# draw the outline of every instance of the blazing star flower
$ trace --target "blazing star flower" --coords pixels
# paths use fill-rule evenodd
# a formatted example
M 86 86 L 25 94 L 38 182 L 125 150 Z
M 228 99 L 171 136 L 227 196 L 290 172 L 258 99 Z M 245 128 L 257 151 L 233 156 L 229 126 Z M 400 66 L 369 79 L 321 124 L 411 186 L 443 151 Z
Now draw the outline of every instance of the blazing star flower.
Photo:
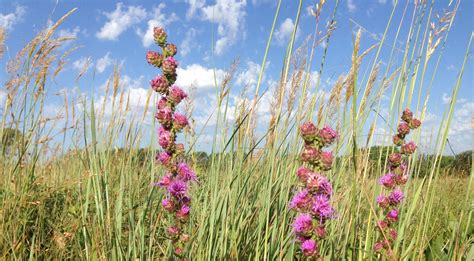
M 307 189 L 304 189 L 295 194 L 292 200 L 290 201 L 289 206 L 290 209 L 304 209 L 309 206 L 309 205 L 311 201 L 311 197 Z
M 309 214 L 305 213 L 300 213 L 295 219 L 293 223 L 293 229 L 296 234 L 306 236 L 310 236 L 312 232 L 313 228 L 313 222 L 312 218 Z
M 169 153 L 165 152 L 161 152 L 161 153 L 157 155 L 157 159 L 162 165 L 166 165 L 169 164 L 172 158 L 172 157 Z
M 379 206 L 379 207 L 383 208 L 387 208 L 389 206 L 390 202 L 389 198 L 388 198 L 384 195 L 379 195 L 377 198 L 377 202 Z
M 393 173 L 387 173 L 387 174 L 383 176 L 379 179 L 379 183 L 387 188 L 392 188 L 396 185 L 395 176 Z
M 180 220 L 184 220 L 188 218 L 189 216 L 190 210 L 189 206 L 185 205 L 184 205 L 178 210 L 180 211 L 176 212 L 176 217 Z
M 170 199 L 166 198 L 164 199 L 163 199 L 161 203 L 164 209 L 170 212 L 174 210 L 175 206 L 174 202 Z
M 384 244 L 381 242 L 376 242 L 374 246 L 374 251 L 377 252 L 381 252 L 384 248 Z
M 177 53 L 177 48 L 175 44 L 169 43 L 167 44 L 166 45 L 164 49 L 164 54 L 166 57 L 173 56 Z
M 155 43 L 160 46 L 162 47 L 165 46 L 167 38 L 167 35 L 163 28 L 159 27 L 155 27 L 154 30 L 154 35 L 153 33 Z
M 322 168 L 325 170 L 330 170 L 332 166 L 333 160 L 333 155 L 331 151 L 325 151 L 327 152 L 322 152 L 321 157 Z
M 390 202 L 390 204 L 394 205 L 398 205 L 404 198 L 404 194 L 401 190 L 397 188 L 398 189 L 393 190 L 391 194 L 390 194 L 388 198 Z
M 310 239 L 302 242 L 301 247 L 301 249 L 304 255 L 309 257 L 310 256 L 314 256 L 317 254 L 317 250 L 318 251 L 316 242 L 312 239 Z
M 167 174 L 163 176 L 159 182 L 158 185 L 162 187 L 167 187 L 171 184 L 173 180 L 170 174 Z
M 388 212 L 386 217 L 389 222 L 393 223 L 397 221 L 398 221 L 399 215 L 399 213 L 397 209 L 393 209 Z
M 393 167 L 396 167 L 400 165 L 402 161 L 402 155 L 398 153 L 392 153 L 391 155 L 390 153 L 388 160 L 389 160 L 389 164 Z
M 180 162 L 177 166 L 177 171 L 179 176 L 182 180 L 186 182 L 191 181 L 196 181 L 197 179 L 197 178 L 196 174 L 192 170 L 187 163 L 183 162 Z
M 301 155 L 302 160 L 310 163 L 314 164 L 320 159 L 321 153 L 318 149 L 312 146 L 307 146 L 309 145 L 305 146 Z
M 421 126 L 421 121 L 415 118 L 414 118 L 410 121 L 409 125 L 411 129 L 416 129 Z
M 151 80 L 150 84 L 153 90 L 161 94 L 166 94 L 168 90 L 169 86 L 169 84 L 166 78 L 161 76 L 157 76 L 152 80 Z
M 384 220 L 380 220 L 378 221 L 377 222 L 378 228 L 382 230 L 383 230 L 388 227 L 387 221 L 386 223 Z
M 159 143 L 162 148 L 167 149 L 171 149 L 169 148 L 173 145 L 172 141 L 173 143 L 172 135 L 170 131 L 164 130 L 159 135 Z
M 297 172 L 297 176 L 301 182 L 306 183 L 308 179 L 309 175 L 313 172 L 311 170 L 305 167 L 302 166 L 298 168 Z
M 321 222 L 323 222 L 331 217 L 333 213 L 333 210 L 329 202 L 329 198 L 327 196 L 323 195 L 317 195 L 314 199 L 312 207 L 312 213 L 316 216 L 320 218 Z
M 392 240 L 396 240 L 396 239 L 398 235 L 397 231 L 394 229 L 390 229 L 388 234 L 389 236 Z
M 319 137 L 324 145 L 329 145 L 333 143 L 337 137 L 337 132 L 328 126 L 326 126 L 320 130 L 319 133 Z
M 307 123 L 302 124 L 300 128 L 300 132 L 302 136 L 302 137 L 306 142 L 311 143 L 315 140 L 318 133 L 318 130 L 314 124 L 310 122 L 305 122 Z
M 148 51 L 146 55 L 147 62 L 152 65 L 156 67 L 161 67 L 161 66 L 163 59 L 162 55 L 157 52 L 152 51 Z
M 168 103 L 168 101 L 166 97 L 162 97 L 157 103 L 157 110 L 164 109 L 164 108 L 168 108 L 170 107 Z
M 188 121 L 185 115 L 176 112 L 174 115 L 174 127 L 179 131 L 186 127 L 188 125 Z
M 398 135 L 394 135 L 392 140 L 393 142 L 396 146 L 400 146 L 404 144 L 404 142 L 403 138 L 402 138 Z
M 164 74 L 167 75 L 173 75 L 176 73 L 176 69 L 178 65 L 177 61 L 171 56 L 170 56 L 163 60 L 162 65 L 162 69 Z
M 181 231 L 179 227 L 175 226 L 170 226 L 169 228 L 168 226 L 167 232 L 169 236 L 174 238 L 178 236 L 179 236 L 180 232 Z
M 184 99 L 187 97 L 187 94 L 180 88 L 176 86 L 172 86 L 168 97 L 169 101 L 173 102 L 174 104 L 178 104 Z
M 173 196 L 178 198 L 185 195 L 187 191 L 187 185 L 184 181 L 180 180 L 175 180 L 171 182 L 168 187 L 168 192 Z
M 161 124 L 165 126 L 169 126 L 173 118 L 172 111 L 170 108 L 166 107 L 162 109 L 160 109 L 156 112 L 155 117 L 158 121 Z
M 410 128 L 408 124 L 404 122 L 400 123 L 397 130 L 399 134 L 403 136 L 409 134 L 410 130 Z
M 404 154 L 413 154 L 416 150 L 417 147 L 415 143 L 411 141 L 412 142 L 409 142 L 405 144 L 401 147 L 401 152 Z
M 410 123 L 412 121 L 413 117 L 413 114 L 408 108 L 404 110 L 401 117 L 403 121 L 407 122 L 405 123 Z
M 323 238 L 325 238 L 327 233 L 327 232 L 324 226 L 319 226 L 315 229 L 315 233 L 316 235 L 317 236 L 322 239 Z

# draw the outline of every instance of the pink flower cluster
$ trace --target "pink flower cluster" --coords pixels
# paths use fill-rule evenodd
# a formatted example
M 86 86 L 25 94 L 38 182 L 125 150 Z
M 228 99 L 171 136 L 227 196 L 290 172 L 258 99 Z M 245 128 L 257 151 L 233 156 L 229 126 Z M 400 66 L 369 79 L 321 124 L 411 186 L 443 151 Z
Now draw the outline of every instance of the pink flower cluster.
M 334 142 L 338 135 L 332 128 L 326 127 L 319 129 L 311 122 L 306 122 L 300 128 L 300 133 L 305 142 L 301 157 L 302 160 L 305 164 L 298 169 L 296 174 L 299 180 L 303 185 L 300 191 L 296 192 L 289 204 L 289 208 L 296 211 L 298 213 L 293 222 L 293 230 L 300 245 L 301 250 L 304 255 L 308 257 L 315 257 L 319 256 L 318 241 L 326 237 L 326 232 L 325 225 L 326 221 L 332 218 L 334 214 L 334 210 L 330 203 L 330 199 L 333 192 L 331 182 L 320 172 L 331 169 L 333 160 L 333 154 L 329 151 L 322 151 L 323 147 L 329 146 Z
M 150 83 L 152 89 L 162 95 L 157 104 L 156 119 L 161 125 L 158 131 L 158 143 L 162 147 L 162 151 L 157 156 L 157 161 L 167 169 L 167 175 L 166 173 L 156 185 L 166 189 L 166 195 L 161 203 L 163 208 L 169 213 L 171 218 L 170 224 L 166 230 L 168 236 L 173 243 L 174 249 L 176 255 L 181 255 L 183 251 L 183 244 L 189 240 L 189 235 L 184 232 L 184 226 L 187 222 L 189 217 L 191 199 L 188 193 L 188 188 L 191 182 L 196 182 L 197 178 L 195 173 L 186 162 L 183 161 L 184 145 L 176 143 L 177 134 L 183 130 L 188 124 L 188 120 L 186 116 L 176 111 L 177 105 L 188 96 L 183 90 L 174 85 L 177 76 L 176 71 L 178 63 L 173 57 L 177 51 L 176 46 L 167 42 L 167 34 L 162 28 L 154 27 L 154 39 L 157 45 L 161 47 L 162 53 L 152 51 L 148 51 L 146 55 L 148 63 L 162 70 L 162 74 L 155 77 Z
M 384 219 L 377 221 L 377 226 L 382 235 L 382 239 L 375 243 L 374 248 L 375 252 L 380 252 L 387 251 L 387 255 L 391 255 L 391 246 L 396 239 L 398 234 L 393 224 L 397 222 L 399 218 L 399 211 L 398 207 L 405 197 L 404 193 L 402 192 L 401 187 L 408 181 L 407 164 L 407 160 L 410 155 L 414 153 L 417 147 L 413 141 L 405 142 L 405 138 L 411 130 L 418 128 L 421 124 L 419 120 L 413 117 L 413 113 L 409 109 L 405 109 L 401 117 L 402 121 L 398 126 L 397 133 L 393 138 L 393 142 L 395 145 L 400 147 L 400 153 L 396 152 L 391 154 L 388 159 L 389 167 L 389 172 L 379 179 L 379 183 L 386 189 L 386 193 L 381 194 L 377 198 L 377 205 L 384 210 Z

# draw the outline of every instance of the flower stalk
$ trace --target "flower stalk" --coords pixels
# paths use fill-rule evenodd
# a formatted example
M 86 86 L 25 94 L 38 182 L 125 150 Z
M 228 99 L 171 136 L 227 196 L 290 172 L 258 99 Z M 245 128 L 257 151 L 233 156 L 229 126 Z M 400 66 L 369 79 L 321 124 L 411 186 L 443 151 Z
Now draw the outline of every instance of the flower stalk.
M 155 117 L 160 124 L 158 131 L 158 142 L 162 149 L 162 151 L 156 155 L 156 160 L 166 169 L 166 173 L 156 185 L 160 186 L 166 190 L 165 197 L 161 203 L 162 207 L 168 214 L 168 220 L 169 224 L 165 232 L 172 243 L 174 254 L 180 258 L 183 254 L 183 247 L 190 237 L 185 231 L 185 226 L 189 219 L 191 200 L 188 190 L 191 182 L 196 182 L 197 178 L 196 174 L 184 160 L 184 144 L 177 144 L 177 136 L 182 130 L 188 126 L 188 120 L 185 115 L 177 112 L 176 108 L 187 95 L 182 89 L 174 85 L 177 77 L 176 71 L 178 64 L 174 57 L 177 52 L 176 45 L 167 42 L 167 35 L 163 28 L 154 27 L 154 38 L 155 42 L 161 49 L 161 53 L 154 51 L 147 51 L 146 58 L 149 64 L 161 69 L 162 73 L 150 81 L 151 88 L 161 96 L 158 102 Z
M 301 189 L 295 193 L 289 204 L 289 208 L 297 212 L 297 214 L 293 222 L 293 231 L 300 245 L 301 252 L 307 257 L 320 257 L 320 252 L 318 243 L 326 237 L 327 233 L 325 226 L 327 220 L 333 218 L 334 214 L 334 210 L 330 203 L 330 199 L 333 193 L 332 186 L 328 179 L 321 172 L 331 170 L 333 159 L 333 155 L 331 151 L 323 151 L 323 148 L 329 146 L 334 142 L 338 135 L 332 128 L 326 127 L 319 129 L 311 122 L 306 122 L 300 128 L 300 133 L 305 143 L 301 156 L 303 164 L 297 171 L 297 177 L 301 184 Z
M 383 186 L 384 192 L 376 198 L 377 204 L 382 210 L 384 217 L 377 222 L 377 226 L 381 234 L 381 239 L 375 243 L 374 250 L 379 253 L 384 253 L 388 256 L 392 256 L 392 246 L 398 235 L 395 225 L 399 219 L 400 212 L 399 207 L 405 197 L 402 188 L 406 183 L 408 179 L 408 160 L 411 154 L 415 153 L 417 146 L 413 141 L 407 142 L 404 140 L 410 131 L 420 127 L 421 123 L 418 119 L 414 118 L 412 113 L 409 109 L 405 109 L 401 117 L 402 121 L 397 128 L 397 133 L 393 138 L 393 144 L 398 147 L 400 152 L 395 152 L 389 155 L 388 160 L 388 173 L 383 176 L 379 179 L 379 184 Z

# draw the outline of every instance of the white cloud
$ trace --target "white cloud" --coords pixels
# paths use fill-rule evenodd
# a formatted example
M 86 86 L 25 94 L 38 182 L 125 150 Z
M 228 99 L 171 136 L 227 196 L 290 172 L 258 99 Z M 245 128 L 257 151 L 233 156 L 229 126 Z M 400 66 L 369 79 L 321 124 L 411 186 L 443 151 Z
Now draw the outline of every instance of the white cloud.
M 223 54 L 225 50 L 236 43 L 238 39 L 242 38 L 244 30 L 244 21 L 246 13 L 245 10 L 246 4 L 246 0 L 216 0 L 216 4 L 214 5 L 205 6 L 200 9 L 202 13 L 202 19 L 218 24 L 217 30 L 219 38 L 215 44 L 215 51 L 217 55 Z
M 254 62 L 250 61 L 248 62 L 247 63 L 247 70 L 244 71 L 239 74 L 236 81 L 236 84 L 243 86 L 247 86 L 251 87 L 255 85 L 257 83 L 259 74 L 261 69 L 261 65 Z
M 177 16 L 174 12 L 168 16 L 167 16 L 163 13 L 163 9 L 167 6 L 163 3 L 161 3 L 156 7 L 155 7 L 150 15 L 154 19 L 149 20 L 147 23 L 148 26 L 146 32 L 144 32 L 140 29 L 139 29 L 135 32 L 142 38 L 142 42 L 144 47 L 149 47 L 154 41 L 153 37 L 153 33 L 154 27 L 155 27 L 159 26 L 164 27 L 168 25 L 172 22 L 178 20 Z
M 110 52 L 107 52 L 105 56 L 97 60 L 96 65 L 96 70 L 100 73 L 104 72 L 107 67 L 111 65 L 112 65 L 113 61 L 110 57 Z
M 126 7 L 121 3 L 117 3 L 115 11 L 108 13 L 104 13 L 108 20 L 100 30 L 100 31 L 96 33 L 96 37 L 103 40 L 117 40 L 120 35 L 124 32 L 130 27 L 140 22 L 146 18 L 147 14 L 146 10 L 140 6 L 130 6 Z
M 185 37 L 180 46 L 180 50 L 179 52 L 182 56 L 186 56 L 190 51 L 191 53 L 191 49 L 195 49 L 196 45 L 197 47 L 197 42 L 195 38 L 197 34 L 197 30 L 193 28 L 190 28 L 186 33 Z
M 88 68 L 92 65 L 92 61 L 90 57 L 81 57 L 81 58 L 73 62 L 73 68 L 79 71 L 81 71 L 86 68 Z
M 77 38 L 77 36 L 80 31 L 80 27 L 78 26 L 76 26 L 76 27 L 71 30 L 72 29 L 63 29 L 59 30 L 58 35 L 58 37 L 63 38 Z
M 276 40 L 278 44 L 283 44 L 287 41 L 288 41 L 294 29 L 295 25 L 291 18 L 286 18 L 280 25 L 278 29 L 275 31 L 274 35 Z M 296 36 L 297 38 L 299 35 L 299 29 L 297 29 Z
M 350 13 L 351 11 L 351 13 L 355 12 L 357 8 L 353 0 L 347 0 L 347 7 Z
M 196 12 L 198 10 L 204 7 L 205 5 L 205 0 L 188 0 L 189 6 L 189 7 L 187 11 L 186 16 L 188 20 L 192 18 Z
M 186 66 L 185 68 L 178 67 L 177 72 L 178 76 L 176 84 L 181 87 L 187 89 L 194 86 L 198 90 L 207 90 L 211 89 L 215 87 L 215 83 L 220 84 L 225 75 L 225 71 L 220 69 L 215 69 L 203 67 L 202 65 L 196 64 Z
M 0 27 L 6 28 L 7 30 L 11 30 L 15 24 L 19 22 L 23 17 L 26 11 L 26 8 L 22 6 L 18 5 L 13 13 L 6 14 L 0 13 Z
M 382 4 L 386 4 L 387 0 L 378 0 L 378 3 Z

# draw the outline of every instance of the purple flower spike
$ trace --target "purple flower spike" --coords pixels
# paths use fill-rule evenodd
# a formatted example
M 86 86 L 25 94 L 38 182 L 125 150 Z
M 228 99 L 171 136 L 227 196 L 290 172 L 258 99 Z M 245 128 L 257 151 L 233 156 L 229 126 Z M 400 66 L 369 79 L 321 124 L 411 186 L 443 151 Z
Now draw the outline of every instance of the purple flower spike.
M 316 242 L 312 239 L 310 239 L 302 242 L 301 247 L 301 249 L 304 255 L 308 257 L 312 256 L 316 256 L 318 252 L 317 246 Z
M 319 131 L 319 136 L 321 140 L 324 145 L 329 145 L 333 143 L 337 137 L 337 132 L 328 126 L 326 126 Z
M 391 194 L 390 194 L 388 198 L 390 202 L 390 204 L 395 205 L 399 205 L 397 204 L 401 203 L 404 198 L 404 194 L 401 190 L 397 188 L 398 189 L 393 190 Z
M 387 174 L 383 176 L 379 179 L 379 183 L 387 188 L 393 188 L 396 184 L 395 175 L 392 173 L 387 173 Z
M 296 194 L 294 196 L 292 200 L 290 201 L 289 206 L 290 209 L 304 209 L 308 207 L 311 201 L 311 197 L 308 191 L 309 190 L 303 189 L 305 190 L 300 191 Z
M 296 234 L 308 237 L 312 235 L 311 234 L 313 229 L 313 220 L 312 218 L 309 214 L 305 213 L 300 213 L 295 219 L 293 223 L 293 229 Z
M 415 152 L 417 147 L 415 143 L 412 141 L 410 142 L 409 142 L 403 145 L 401 149 L 402 153 L 407 154 L 409 155 L 414 153 Z

